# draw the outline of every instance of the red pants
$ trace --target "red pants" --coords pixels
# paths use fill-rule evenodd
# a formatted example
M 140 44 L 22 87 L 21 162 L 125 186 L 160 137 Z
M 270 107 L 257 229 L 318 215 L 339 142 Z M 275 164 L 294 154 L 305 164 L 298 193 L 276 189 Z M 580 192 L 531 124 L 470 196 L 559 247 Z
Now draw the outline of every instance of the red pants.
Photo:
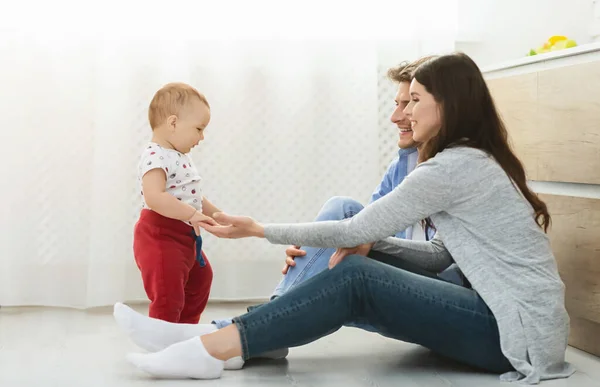
M 213 274 L 211 266 L 203 252 L 202 252 L 206 265 L 201 267 L 196 259 L 195 240 L 193 228 L 181 221 L 164 217 L 153 211 L 143 209 L 134 231 L 134 254 L 137 265 L 141 272 L 145 291 L 151 302 L 148 316 L 173 323 L 198 323 L 201 315 L 206 306 L 209 297 Z

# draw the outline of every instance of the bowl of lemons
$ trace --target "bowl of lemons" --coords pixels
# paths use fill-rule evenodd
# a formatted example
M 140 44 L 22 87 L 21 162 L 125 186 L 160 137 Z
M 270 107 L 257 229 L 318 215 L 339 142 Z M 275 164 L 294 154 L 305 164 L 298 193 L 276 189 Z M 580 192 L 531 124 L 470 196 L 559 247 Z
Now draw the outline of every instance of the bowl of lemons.
M 528 54 L 528 56 L 538 55 L 556 51 L 576 47 L 577 43 L 572 39 L 570 39 L 565 36 L 556 35 L 551 37 L 541 46 L 536 49 L 531 49 Z

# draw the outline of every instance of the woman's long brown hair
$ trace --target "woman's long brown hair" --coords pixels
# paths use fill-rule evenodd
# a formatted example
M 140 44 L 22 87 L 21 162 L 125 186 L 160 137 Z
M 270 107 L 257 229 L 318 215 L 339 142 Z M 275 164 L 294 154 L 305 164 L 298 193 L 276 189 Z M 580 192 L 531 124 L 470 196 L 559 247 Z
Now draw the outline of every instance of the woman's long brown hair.
M 551 221 L 546 204 L 527 187 L 525 171 L 522 164 L 510 148 L 507 130 L 496 109 L 493 99 L 481 72 L 473 60 L 465 54 L 458 53 L 436 57 L 423 64 L 416 71 L 413 77 L 431 93 L 441 108 L 442 125 L 438 135 L 426 142 L 420 149 L 420 161 L 426 161 L 448 147 L 467 146 L 485 151 L 497 161 L 533 208 L 536 221 L 546 232 Z

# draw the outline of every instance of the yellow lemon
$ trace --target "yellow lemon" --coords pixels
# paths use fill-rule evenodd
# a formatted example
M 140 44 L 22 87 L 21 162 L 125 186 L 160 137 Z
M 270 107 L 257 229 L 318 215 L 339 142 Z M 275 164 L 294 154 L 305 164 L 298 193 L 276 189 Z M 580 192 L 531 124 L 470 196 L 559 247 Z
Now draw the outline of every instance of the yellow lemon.
M 552 46 L 551 51 L 555 51 L 565 49 L 566 47 L 566 40 L 562 40 L 557 42 Z
M 553 36 L 548 39 L 548 43 L 551 45 L 553 45 L 560 41 L 565 40 L 567 40 L 567 37 L 558 35 L 554 36 Z

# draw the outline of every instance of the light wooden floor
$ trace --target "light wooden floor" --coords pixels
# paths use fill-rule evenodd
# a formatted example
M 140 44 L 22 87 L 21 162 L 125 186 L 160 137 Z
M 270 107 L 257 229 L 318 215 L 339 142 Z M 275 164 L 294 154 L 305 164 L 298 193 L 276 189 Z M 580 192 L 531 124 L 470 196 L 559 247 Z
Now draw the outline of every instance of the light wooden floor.
M 192 386 L 204 385 L 235 386 L 368 386 L 395 387 L 448 386 L 469 387 L 508 386 L 499 382 L 496 375 L 483 374 L 441 358 L 420 347 L 384 338 L 378 335 L 347 327 L 330 336 L 306 346 L 292 349 L 286 360 L 249 362 L 242 371 L 226 371 L 222 379 L 213 381 L 167 381 L 150 379 L 125 362 L 124 357 L 127 352 L 138 350 L 118 329 L 113 321 L 110 307 L 86 311 L 46 308 L 0 308 L 0 387 L 38 386 L 45 387 L 81 387 L 104 386 L 116 387 L 137 386 Z M 600 386 L 600 359 L 569 348 L 568 359 L 578 367 L 579 372 L 569 379 L 542 383 L 542 386 L 585 387 Z M 245 312 L 245 304 L 210 304 L 202 319 L 208 323 L 212 318 L 233 316 Z M 146 312 L 146 306 L 137 306 L 138 311 Z

